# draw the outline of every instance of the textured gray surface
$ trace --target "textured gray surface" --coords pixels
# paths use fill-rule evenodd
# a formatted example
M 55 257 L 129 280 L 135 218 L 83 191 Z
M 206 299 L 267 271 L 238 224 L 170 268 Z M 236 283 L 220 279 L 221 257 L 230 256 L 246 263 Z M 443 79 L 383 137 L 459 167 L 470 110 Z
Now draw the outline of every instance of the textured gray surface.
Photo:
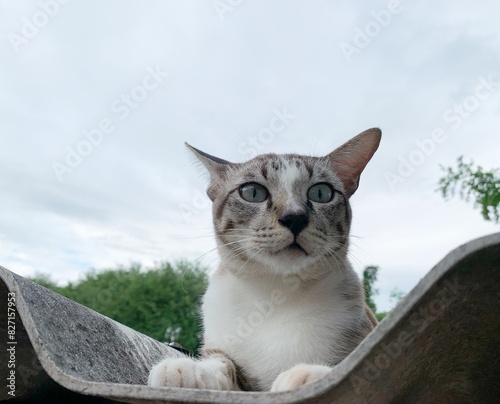
M 168 402 L 265 403 L 300 402 L 335 403 L 494 403 L 500 400 L 500 251 L 500 232 L 468 243 L 454 250 L 437 265 L 378 327 L 325 379 L 294 392 L 276 394 L 151 388 L 144 386 L 151 364 L 165 356 L 183 356 L 176 351 L 0 267 L 0 380 L 0 401 L 9 399 L 6 387 L 8 353 L 7 349 L 7 297 L 9 292 L 15 292 L 17 305 L 16 322 L 16 401 L 65 402 L 72 400 L 95 402 L 162 403 Z

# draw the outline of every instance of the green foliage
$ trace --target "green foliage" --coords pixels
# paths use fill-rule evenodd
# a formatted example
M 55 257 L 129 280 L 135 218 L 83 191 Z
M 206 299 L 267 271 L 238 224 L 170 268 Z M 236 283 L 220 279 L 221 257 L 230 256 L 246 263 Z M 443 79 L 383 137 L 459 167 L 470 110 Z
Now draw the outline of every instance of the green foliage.
M 195 351 L 199 348 L 202 328 L 199 313 L 200 300 L 207 287 L 207 276 L 204 268 L 182 261 L 173 266 L 168 263 L 160 263 L 154 268 L 144 269 L 138 264 L 133 264 L 127 268 L 122 267 L 100 271 L 90 271 L 82 280 L 60 287 L 46 274 L 37 273 L 32 280 L 117 321 L 158 340 L 167 342 L 176 341 L 188 349 Z M 379 267 L 371 265 L 363 270 L 363 281 L 367 304 L 375 314 L 379 321 L 388 313 L 377 313 L 374 297 L 379 293 L 374 285 L 377 280 Z M 396 289 L 391 292 L 391 297 L 400 300 L 404 294 Z
M 378 321 L 381 321 L 389 312 L 377 312 L 376 305 L 374 301 L 374 297 L 379 293 L 378 289 L 375 289 L 374 285 L 378 278 L 378 274 L 379 268 L 378 266 L 371 265 L 364 268 L 362 279 L 365 292 L 365 296 L 366 302 L 375 315 Z M 395 305 L 401 301 L 406 294 L 397 288 L 395 288 L 390 292 L 390 297 L 391 301 L 395 301 Z
M 390 300 L 396 305 L 405 297 L 405 293 L 398 288 L 396 286 L 390 293 Z
M 398 305 L 401 300 L 405 297 L 405 292 L 404 292 L 397 288 L 394 288 L 390 293 L 390 301 L 393 303 L 394 307 Z M 387 312 L 376 312 L 375 315 L 378 321 L 380 321 L 389 313 Z
M 500 204 L 500 177 L 497 169 L 486 171 L 480 166 L 475 167 L 473 161 L 465 163 L 462 155 L 457 160 L 457 168 L 440 166 L 445 173 L 443 177 L 439 179 L 439 188 L 444 198 L 450 198 L 455 195 L 458 187 L 459 191 L 459 196 L 462 200 L 469 201 L 473 198 L 475 207 L 480 207 L 483 218 L 488 221 L 492 220 L 499 224 L 500 218 L 500 214 L 499 210 Z
M 371 265 L 364 269 L 362 278 L 366 301 L 367 304 L 374 313 L 377 313 L 376 305 L 374 301 L 374 296 L 378 294 L 378 290 L 374 288 L 374 284 L 377 280 L 378 273 L 379 267 Z
M 167 263 L 162 263 L 151 269 L 143 270 L 140 265 L 134 264 L 127 268 L 122 267 L 116 270 L 92 271 L 81 280 L 59 288 L 47 275 L 37 274 L 32 280 L 117 321 L 158 340 L 169 342 L 174 339 L 186 348 L 195 351 L 199 346 L 199 338 L 201 331 L 201 320 L 198 312 L 201 297 L 206 290 L 207 278 L 205 270 L 187 262 L 178 262 L 175 267 Z
M 49 274 L 38 272 L 36 272 L 34 276 L 29 278 L 29 279 L 38 284 L 52 290 L 57 292 L 60 293 L 59 291 L 61 288 L 54 282 Z

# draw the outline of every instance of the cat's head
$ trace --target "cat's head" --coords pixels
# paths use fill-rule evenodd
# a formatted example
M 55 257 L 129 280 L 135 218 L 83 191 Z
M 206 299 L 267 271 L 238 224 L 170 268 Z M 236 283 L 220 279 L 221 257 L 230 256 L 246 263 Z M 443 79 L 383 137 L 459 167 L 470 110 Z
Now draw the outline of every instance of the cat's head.
M 328 262 L 336 262 L 341 266 L 346 257 L 351 219 L 351 213 L 348 200 L 358 187 L 360 174 L 378 147 L 381 136 L 381 130 L 374 128 L 363 132 L 324 157 L 314 157 L 291 154 L 280 155 L 272 154 L 261 155 L 243 163 L 232 163 L 207 154 L 188 145 L 210 173 L 210 182 L 207 194 L 213 202 L 213 221 L 222 262 L 243 271 L 252 271 L 255 267 L 273 274 L 297 274 L 309 267 Z

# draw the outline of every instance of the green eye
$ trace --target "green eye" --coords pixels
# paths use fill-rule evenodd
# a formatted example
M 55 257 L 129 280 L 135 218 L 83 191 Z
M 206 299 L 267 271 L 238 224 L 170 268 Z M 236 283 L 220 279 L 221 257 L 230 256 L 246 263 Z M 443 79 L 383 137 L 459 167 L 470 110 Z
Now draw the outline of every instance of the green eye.
M 259 184 L 255 183 L 248 183 L 241 186 L 239 190 L 240 195 L 245 201 L 258 203 L 266 200 L 268 196 L 268 190 L 263 186 Z
M 321 203 L 326 203 L 330 202 L 333 198 L 333 194 L 334 190 L 333 190 L 332 186 L 326 183 L 319 183 L 310 187 L 307 193 L 308 199 L 314 202 Z

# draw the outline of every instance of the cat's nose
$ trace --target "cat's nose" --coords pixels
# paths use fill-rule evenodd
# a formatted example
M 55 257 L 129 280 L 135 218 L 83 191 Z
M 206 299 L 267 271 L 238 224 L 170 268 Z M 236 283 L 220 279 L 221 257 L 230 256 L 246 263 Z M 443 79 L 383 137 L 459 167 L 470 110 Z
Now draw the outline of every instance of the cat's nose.
M 308 224 L 308 215 L 301 213 L 299 214 L 287 214 L 283 216 L 283 217 L 279 219 L 279 223 L 290 229 L 294 236 L 297 236 Z

